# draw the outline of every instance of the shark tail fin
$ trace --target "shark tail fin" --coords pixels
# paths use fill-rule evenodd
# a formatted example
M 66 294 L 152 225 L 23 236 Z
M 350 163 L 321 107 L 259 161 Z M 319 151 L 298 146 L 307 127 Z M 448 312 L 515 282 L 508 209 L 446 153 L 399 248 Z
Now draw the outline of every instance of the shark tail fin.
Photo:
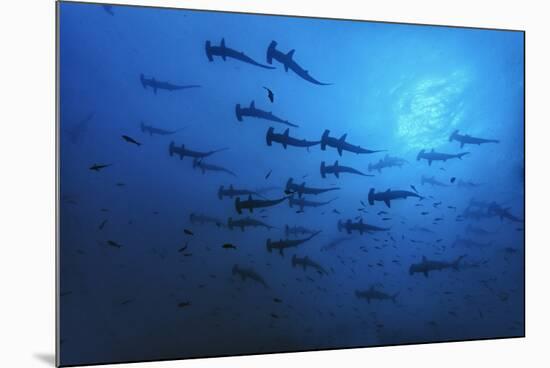
M 205 49 L 208 60 L 211 62 L 213 61 L 212 51 L 211 47 L 211 43 L 208 39 L 205 43 Z
M 273 138 L 274 128 L 272 127 L 270 127 L 267 132 L 266 137 L 266 142 L 268 146 L 272 146 L 272 142 Z
M 373 188 L 372 187 L 369 191 L 368 197 L 368 201 L 369 205 L 374 205 L 374 197 L 375 189 Z
M 235 207 L 236 211 L 240 214 L 242 214 L 242 209 L 240 201 L 240 199 L 238 196 L 235 201 Z
M 324 178 L 326 177 L 326 172 L 325 161 L 323 161 L 321 162 L 320 171 L 321 177 Z
M 457 157 L 460 159 L 462 159 L 462 157 L 469 154 L 471 152 L 465 152 L 457 154 Z
M 236 104 L 235 111 L 236 116 L 238 121 L 241 122 L 242 122 L 242 112 L 240 104 Z
M 277 42 L 275 41 L 271 41 L 270 45 L 268 47 L 266 55 L 266 62 L 271 65 L 273 60 L 273 56 L 276 50 Z
M 323 133 L 321 139 L 321 150 L 326 150 L 327 140 L 328 140 L 330 131 L 327 128 Z

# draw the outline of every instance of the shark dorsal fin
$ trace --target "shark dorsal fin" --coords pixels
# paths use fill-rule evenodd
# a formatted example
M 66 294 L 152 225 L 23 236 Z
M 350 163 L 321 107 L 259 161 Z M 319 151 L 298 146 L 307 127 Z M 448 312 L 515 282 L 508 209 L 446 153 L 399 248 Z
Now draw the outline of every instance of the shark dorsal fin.
M 288 59 L 292 59 L 295 52 L 295 49 L 290 50 L 287 54 L 287 56 L 290 58 Z
M 386 193 L 390 192 L 390 188 L 389 187 L 386 191 Z
M 223 48 L 225 48 L 225 41 L 223 37 L 220 44 L 220 46 Z
M 339 141 L 342 143 L 345 142 L 347 136 L 347 132 L 346 134 L 343 134 L 340 139 Z
M 255 101 L 251 101 L 250 106 L 250 108 L 255 108 Z
M 289 136 L 289 128 L 287 128 L 284 132 L 284 136 L 287 137 Z

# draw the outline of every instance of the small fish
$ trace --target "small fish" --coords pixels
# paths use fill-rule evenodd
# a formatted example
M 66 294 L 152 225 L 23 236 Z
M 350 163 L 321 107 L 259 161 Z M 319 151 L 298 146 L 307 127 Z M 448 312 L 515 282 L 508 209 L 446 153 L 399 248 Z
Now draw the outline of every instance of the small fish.
M 119 187 L 123 187 L 127 185 L 126 184 L 122 182 L 117 182 L 115 185 Z
M 386 217 L 381 219 L 383 220 L 381 221 L 386 221 L 391 220 L 391 218 Z
M 456 211 L 456 207 L 454 206 L 447 206 L 448 209 L 452 209 Z
M 116 241 L 108 240 L 107 243 L 108 245 L 113 247 L 120 248 L 122 247 L 122 245 L 115 242 Z
M 184 229 L 184 233 L 188 235 L 192 235 L 190 236 L 194 235 L 192 231 L 187 229 Z
M 276 303 L 280 303 L 283 301 L 281 299 L 277 298 L 273 298 L 273 301 Z
M 452 177 L 450 180 L 451 183 L 454 183 L 456 179 L 456 177 Z
M 188 243 L 186 243 L 185 246 L 179 249 L 178 252 L 180 252 L 180 253 L 184 251 L 188 248 Z
M 192 256 L 192 253 L 185 253 L 184 255 L 183 253 L 184 257 L 188 257 Z
M 364 207 L 366 207 L 365 203 L 362 201 L 360 201 L 361 205 Z
M 443 167 L 442 167 L 438 170 L 445 171 L 447 170 Z
M 191 305 L 191 302 L 189 301 L 185 301 L 187 302 L 182 302 L 178 303 L 177 307 L 178 306 L 180 308 L 182 308 L 187 307 Z
M 304 213 L 304 210 L 297 210 L 296 212 L 297 214 Z
M 94 171 L 99 172 L 99 171 L 112 165 L 113 164 L 93 164 L 89 169 Z
M 226 243 L 222 245 L 222 248 L 225 249 L 235 249 L 235 250 L 237 249 L 236 246 L 232 245 L 234 244 L 228 243 Z
M 440 217 L 437 218 L 435 218 L 434 221 L 441 221 L 444 219 Z
M 100 224 L 98 228 L 100 230 L 102 230 L 107 222 L 107 219 L 103 220 Z
M 273 104 L 274 100 L 274 95 L 272 91 L 268 88 L 264 86 L 263 88 L 268 92 L 268 98 Z
M 123 135 L 121 136 L 126 142 L 131 143 L 137 145 L 137 146 L 141 146 L 141 143 L 130 137 L 126 135 Z
M 270 171 L 265 175 L 265 179 L 268 179 L 270 176 L 272 172 L 272 170 L 268 170 Z
M 279 316 L 277 314 L 273 313 L 270 314 L 270 315 L 272 318 L 279 319 Z
M 440 201 L 438 202 L 433 203 L 433 207 L 436 208 L 443 203 Z
M 423 216 L 428 214 L 430 213 L 425 211 L 420 213 L 422 214 L 420 215 L 424 215 Z
M 291 195 L 295 193 L 295 191 L 292 191 L 287 189 L 283 192 L 287 195 Z
M 100 211 L 103 212 L 110 212 L 109 209 L 105 208 L 101 208 Z
M 340 213 L 338 210 L 334 209 L 333 208 L 332 212 L 337 214 L 341 214 Z

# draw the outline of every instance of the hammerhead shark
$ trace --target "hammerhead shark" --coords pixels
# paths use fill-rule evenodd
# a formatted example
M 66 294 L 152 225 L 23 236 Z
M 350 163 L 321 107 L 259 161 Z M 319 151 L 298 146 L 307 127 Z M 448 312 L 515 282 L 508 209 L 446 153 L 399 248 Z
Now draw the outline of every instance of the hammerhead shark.
M 185 128 L 181 128 L 176 130 L 167 130 L 160 128 L 155 127 L 151 125 L 149 125 L 145 124 L 142 120 L 142 122 L 140 122 L 140 128 L 143 133 L 147 133 L 151 136 L 155 135 L 153 134 L 160 135 L 172 135 L 184 129 Z
M 246 227 L 263 227 L 269 230 L 273 228 L 273 226 L 267 224 L 259 220 L 249 217 L 234 220 L 233 218 L 229 217 L 227 223 L 227 227 L 231 230 L 235 227 L 237 227 L 241 229 L 241 231 L 244 231 Z
M 215 153 L 227 150 L 227 148 L 223 148 L 215 150 L 204 152 L 195 151 L 186 149 L 184 143 L 179 147 L 172 141 L 169 146 L 169 155 L 172 156 L 175 154 L 179 155 L 181 160 L 185 157 L 200 158 L 204 158 L 209 156 Z
M 459 270 L 459 264 L 461 260 L 466 256 L 464 254 L 453 261 L 449 262 L 445 261 L 439 261 L 429 260 L 423 255 L 421 263 L 412 264 L 409 269 L 409 274 L 412 275 L 415 273 L 423 273 L 425 277 L 429 277 L 429 272 L 437 270 L 442 270 L 451 268 L 455 270 Z
M 213 224 L 217 226 L 218 227 L 223 227 L 225 226 L 223 222 L 220 219 L 206 215 L 197 213 L 191 213 L 189 217 L 191 224 L 195 224 L 197 223 L 202 225 L 203 224 Z
M 287 146 L 302 147 L 306 147 L 309 151 L 309 147 L 311 147 L 319 144 L 321 141 L 308 141 L 304 139 L 299 139 L 289 136 L 289 128 L 286 129 L 283 134 L 274 133 L 274 128 L 270 127 L 267 132 L 266 137 L 266 142 L 268 146 L 272 146 L 272 142 L 280 143 L 285 150 Z
M 242 200 L 238 196 L 235 201 L 235 206 L 237 213 L 241 214 L 243 209 L 248 209 L 252 213 L 254 208 L 262 208 L 274 206 L 281 203 L 289 197 L 286 196 L 279 199 L 273 200 L 266 200 L 252 199 L 252 195 L 249 195 L 247 200 Z
M 398 293 L 391 295 L 379 290 L 376 290 L 372 285 L 368 290 L 360 291 L 361 290 L 356 290 L 355 292 L 355 296 L 359 299 L 366 299 L 369 304 L 370 304 L 371 300 L 390 300 L 395 303 L 396 301 L 396 297 L 397 297 L 399 293 Z
M 499 140 L 491 139 L 486 139 L 473 137 L 469 135 L 463 135 L 459 134 L 459 130 L 455 130 L 450 136 L 449 138 L 449 142 L 456 141 L 460 142 L 460 147 L 463 148 L 466 144 L 475 145 L 479 145 L 489 143 L 499 143 Z
M 289 178 L 287 182 L 285 187 L 286 191 L 294 192 L 298 194 L 299 197 L 302 197 L 302 195 L 307 194 L 316 195 L 331 191 L 337 190 L 341 189 L 338 187 L 324 188 L 320 188 L 306 187 L 305 182 L 302 182 L 302 184 L 295 184 L 292 178 Z
M 345 223 L 339 220 L 337 224 L 338 231 L 345 230 L 350 235 L 354 230 L 359 232 L 362 236 L 363 233 L 370 233 L 382 231 L 387 231 L 391 229 L 387 228 L 384 228 L 364 223 L 362 219 L 355 223 L 348 219 Z
M 510 208 L 504 208 L 496 203 L 497 202 L 493 202 L 489 205 L 487 213 L 490 215 L 498 216 L 502 221 L 505 217 L 506 218 L 514 222 L 522 222 L 524 221 L 510 213 Z
M 408 162 L 407 160 L 397 157 L 392 157 L 387 154 L 386 154 L 384 158 L 379 160 L 378 162 L 373 164 L 369 163 L 368 167 L 368 171 L 370 172 L 375 170 L 381 173 L 382 169 L 386 168 L 395 167 L 401 167 Z
M 226 189 L 225 190 L 223 184 L 218 190 L 217 194 L 219 199 L 222 201 L 223 197 L 227 197 L 232 198 L 236 196 L 249 195 L 256 195 L 261 196 L 258 192 L 245 189 L 236 189 L 231 185 Z
M 239 276 L 243 282 L 247 279 L 249 279 L 258 283 L 262 285 L 266 288 L 270 288 L 269 287 L 263 278 L 254 270 L 252 268 L 242 267 L 236 264 L 235 264 L 232 269 L 232 275 L 235 276 Z
M 310 75 L 307 70 L 303 69 L 293 58 L 295 51 L 294 49 L 290 51 L 286 54 L 276 49 L 277 43 L 276 41 L 272 41 L 269 46 L 267 52 L 267 63 L 271 65 L 274 59 L 283 65 L 286 73 L 290 69 L 296 74 L 303 79 L 311 83 L 318 85 L 331 85 L 328 83 L 323 83 L 317 80 Z
M 433 186 L 447 187 L 450 186 L 446 184 L 439 181 L 433 176 L 430 178 L 423 175 L 422 174 L 421 180 L 421 184 L 423 185 L 427 183 L 427 184 L 431 184 Z
M 371 177 L 375 175 L 365 174 L 353 168 L 347 166 L 339 165 L 338 161 L 335 161 L 334 165 L 330 166 L 325 164 L 322 160 L 320 168 L 321 177 L 324 178 L 326 177 L 326 174 L 334 174 L 338 179 L 341 173 L 349 173 L 364 176 L 369 176 Z
M 301 226 L 294 226 L 290 227 L 289 225 L 285 225 L 285 235 L 287 238 L 291 235 L 295 236 L 302 235 L 312 234 L 316 232 L 316 230 L 312 230 Z
M 421 160 L 419 159 L 424 159 L 428 161 L 429 165 L 431 165 L 433 161 L 441 161 L 445 162 L 448 160 L 455 158 L 462 159 L 462 157 L 470 153 L 468 152 L 464 152 L 456 154 L 436 153 L 433 148 L 430 152 L 425 152 L 427 151 L 423 149 L 418 153 L 417 157 L 417 161 Z
M 255 107 L 255 103 L 253 100 L 248 107 L 249 108 L 243 107 L 242 108 L 240 104 L 236 104 L 235 110 L 236 116 L 238 121 L 243 121 L 243 117 L 249 117 L 267 120 L 287 125 L 293 127 L 298 127 L 298 125 L 291 123 L 276 116 L 271 112 L 264 111 Z
M 293 254 L 291 262 L 293 268 L 297 266 L 300 267 L 305 271 L 308 267 L 313 269 L 319 273 L 321 275 L 327 275 L 328 273 L 321 265 L 316 262 L 312 260 L 307 256 L 301 258 Z
M 329 146 L 337 149 L 339 155 L 342 156 L 342 152 L 346 151 L 358 154 L 369 154 L 379 152 L 383 152 L 379 150 L 371 150 L 359 147 L 346 142 L 347 134 L 342 135 L 339 139 L 329 136 L 330 132 L 327 128 L 324 132 L 321 138 L 321 150 L 326 150 L 326 147 Z
M 238 176 L 232 171 L 219 165 L 209 164 L 198 158 L 194 158 L 193 161 L 193 168 L 196 169 L 200 169 L 203 175 L 207 171 L 222 172 L 226 173 L 234 177 Z
M 207 57 L 210 62 L 214 62 L 213 56 L 217 56 L 221 57 L 225 62 L 227 58 L 231 58 L 237 60 L 256 66 L 267 69 L 274 69 L 274 67 L 262 64 L 257 62 L 248 56 L 244 52 L 240 52 L 234 49 L 230 48 L 226 46 L 224 38 L 222 38 L 219 46 L 212 46 L 208 39 L 205 44 L 205 49 Z
M 196 88 L 202 87 L 199 85 L 176 85 L 168 82 L 158 81 L 153 77 L 148 79 L 142 74 L 140 74 L 140 80 L 143 87 L 146 90 L 149 85 L 153 90 L 154 94 L 157 94 L 157 90 L 161 89 L 169 91 L 181 90 L 185 89 Z
M 271 253 L 273 249 L 277 249 L 282 257 L 284 254 L 284 249 L 296 247 L 310 240 L 320 233 L 322 231 L 317 231 L 308 237 L 301 239 L 280 239 L 282 240 L 272 242 L 270 238 L 266 240 L 266 249 Z
M 383 201 L 389 209 L 391 206 L 391 200 L 404 199 L 408 197 L 416 197 L 423 200 L 423 197 L 414 192 L 403 190 L 397 190 L 391 191 L 393 190 L 388 189 L 384 192 L 375 193 L 375 189 L 371 188 L 368 195 L 368 201 L 370 205 L 374 205 L 374 201 Z
M 336 199 L 334 199 L 327 201 L 322 202 L 312 201 L 306 200 L 305 198 L 301 197 L 295 199 L 293 194 L 289 198 L 289 205 L 291 208 L 295 205 L 299 207 L 300 211 L 304 211 L 304 207 L 318 207 L 326 205 L 330 203 L 335 200 Z

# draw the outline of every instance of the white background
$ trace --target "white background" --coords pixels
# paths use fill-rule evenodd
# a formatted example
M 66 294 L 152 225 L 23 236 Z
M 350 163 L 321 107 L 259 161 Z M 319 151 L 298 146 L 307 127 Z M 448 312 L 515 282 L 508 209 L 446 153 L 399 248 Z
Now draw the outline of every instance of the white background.
M 345 350 L 313 353 L 302 353 L 140 364 L 135 367 L 259 367 L 302 366 L 330 367 L 338 365 L 349 367 L 381 366 L 432 367 L 490 367 L 549 366 L 550 345 L 547 333 L 549 325 L 550 242 L 547 235 L 550 230 L 549 172 L 550 148 L 549 110 L 550 104 L 550 33 L 548 25 L 548 10 L 544 1 L 470 0 L 453 1 L 431 0 L 390 0 L 376 1 L 340 0 L 327 2 L 302 0 L 148 1 L 130 0 L 135 4 L 348 18 L 521 29 L 527 30 L 527 107 L 527 338 L 507 340 Z M 0 367 L 36 367 L 53 365 L 54 341 L 54 75 L 54 0 L 11 0 L 2 2 L 0 28 L 0 271 Z

